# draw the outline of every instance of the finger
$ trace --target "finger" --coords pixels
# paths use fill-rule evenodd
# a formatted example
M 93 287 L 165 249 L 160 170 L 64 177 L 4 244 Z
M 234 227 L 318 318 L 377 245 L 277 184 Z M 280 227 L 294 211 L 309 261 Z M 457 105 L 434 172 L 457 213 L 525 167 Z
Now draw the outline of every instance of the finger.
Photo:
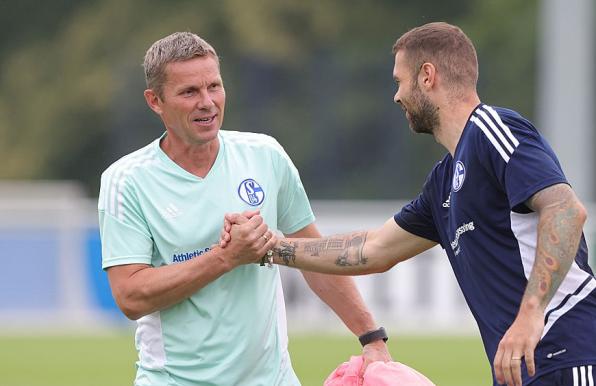
M 513 378 L 511 364 L 511 352 L 505 352 L 503 357 L 502 366 L 503 375 L 505 383 L 508 386 L 516 386 L 513 382 Z
M 263 223 L 260 224 L 260 225 L 255 228 L 254 233 L 255 238 L 258 238 L 260 243 L 263 243 L 259 245 L 261 246 L 264 245 L 270 238 L 267 234 L 269 230 L 267 224 Z
M 242 215 L 249 219 L 255 216 L 260 214 L 260 210 L 255 210 L 253 211 L 247 210 L 243 212 L 242 211 Z
M 235 213 L 229 213 L 225 215 L 224 220 L 224 221 L 228 221 L 231 224 L 243 224 L 249 221 L 248 220 L 247 218 L 241 214 Z
M 493 365 L 495 373 L 495 377 L 497 381 L 500 385 L 504 383 L 504 378 L 502 366 L 503 355 L 503 351 L 501 347 L 501 345 L 500 344 L 497 352 L 493 361 Z
M 227 217 L 224 217 L 224 223 L 223 230 L 226 232 L 230 232 L 232 223 L 229 221 Z
M 534 352 L 534 348 L 527 348 L 524 354 L 526 366 L 527 367 L 528 375 L 531 377 L 535 375 L 535 371 Z
M 231 240 L 231 235 L 228 233 L 227 233 L 223 235 L 220 240 L 220 245 L 223 249 L 224 248 L 228 245 Z
M 521 354 L 514 354 L 512 357 L 510 364 L 512 377 L 512 384 L 515 386 L 522 386 L 521 375 L 521 362 L 522 364 Z
M 257 254 L 261 256 L 265 255 L 270 251 L 274 250 L 275 246 L 277 242 L 277 238 L 275 234 L 271 234 L 271 238 L 265 242 L 263 246 L 262 247 L 258 249 Z
M 275 244 L 276 246 L 278 240 L 275 234 L 271 234 L 268 238 L 268 239 L 259 252 L 263 251 L 263 253 L 267 253 L 267 251 L 272 250 L 275 248 Z
M 259 215 L 255 215 L 246 222 L 241 225 L 245 226 L 249 229 L 255 229 L 260 226 L 263 222 L 263 218 Z M 262 232 L 259 236 L 263 234 L 265 232 Z

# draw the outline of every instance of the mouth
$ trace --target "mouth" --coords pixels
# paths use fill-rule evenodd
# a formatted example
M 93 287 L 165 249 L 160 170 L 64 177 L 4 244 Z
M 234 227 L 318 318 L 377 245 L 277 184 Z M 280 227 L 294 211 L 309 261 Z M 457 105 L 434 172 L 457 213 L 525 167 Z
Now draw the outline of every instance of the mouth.
M 215 119 L 217 115 L 216 113 L 215 115 L 206 117 L 201 117 L 193 119 L 193 122 L 202 125 L 208 125 L 212 123 Z

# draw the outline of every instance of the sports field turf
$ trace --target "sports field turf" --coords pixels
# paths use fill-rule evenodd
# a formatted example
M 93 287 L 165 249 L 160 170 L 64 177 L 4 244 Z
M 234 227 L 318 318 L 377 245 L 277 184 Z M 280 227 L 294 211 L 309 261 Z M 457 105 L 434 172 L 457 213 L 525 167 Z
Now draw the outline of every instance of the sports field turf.
M 118 334 L 98 336 L 66 336 L 14 337 L 0 336 L 0 384 L 4 386 L 101 386 L 132 385 L 135 357 L 133 332 L 124 332 Z M 405 337 L 394 336 L 390 341 L 390 350 L 394 358 L 419 370 L 440 386 L 481 386 L 490 384 L 490 371 L 479 338 L 443 337 Z M 339 364 L 360 352 L 356 339 L 346 336 L 310 335 L 291 335 L 290 340 L 290 349 L 294 367 L 304 386 L 320 386 L 330 372 Z

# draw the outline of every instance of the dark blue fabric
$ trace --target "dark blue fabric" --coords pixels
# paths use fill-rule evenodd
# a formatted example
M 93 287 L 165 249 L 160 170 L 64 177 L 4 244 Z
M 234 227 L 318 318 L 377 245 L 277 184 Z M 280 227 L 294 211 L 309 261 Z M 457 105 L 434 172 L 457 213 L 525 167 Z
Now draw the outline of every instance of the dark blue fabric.
M 546 141 L 529 122 L 514 111 L 479 104 L 468 120 L 453 156 L 448 154 L 431 171 L 419 196 L 394 216 L 396 223 L 406 231 L 440 243 L 446 252 L 465 298 L 478 324 L 488 358 L 491 365 L 500 340 L 515 318 L 527 283 L 524 262 L 532 265 L 535 251 L 531 255 L 532 262 L 523 259 L 521 248 L 535 243 L 537 216 L 524 203 L 536 193 L 552 185 L 567 182 L 556 156 Z M 584 291 L 582 300 L 563 315 L 551 315 L 556 321 L 536 348 L 537 375 L 589 361 L 596 361 L 596 291 Z M 568 305 L 575 304 L 583 282 L 588 278 L 588 288 L 593 288 L 595 279 L 587 263 L 588 251 L 583 236 L 576 257 L 576 270 L 581 269 L 581 279 L 575 280 L 569 294 L 561 293 Z M 524 372 L 524 385 L 530 381 Z M 551 356 L 562 350 L 562 354 Z

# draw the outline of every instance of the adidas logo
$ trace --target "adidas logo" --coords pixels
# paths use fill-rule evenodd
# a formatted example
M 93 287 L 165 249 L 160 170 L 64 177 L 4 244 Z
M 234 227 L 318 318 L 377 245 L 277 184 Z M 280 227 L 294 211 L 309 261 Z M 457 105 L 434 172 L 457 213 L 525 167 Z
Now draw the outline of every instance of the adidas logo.
M 171 219 L 176 217 L 180 215 L 181 213 L 179 209 L 173 204 L 169 203 L 164 209 L 160 210 L 160 212 L 161 216 L 165 219 Z

